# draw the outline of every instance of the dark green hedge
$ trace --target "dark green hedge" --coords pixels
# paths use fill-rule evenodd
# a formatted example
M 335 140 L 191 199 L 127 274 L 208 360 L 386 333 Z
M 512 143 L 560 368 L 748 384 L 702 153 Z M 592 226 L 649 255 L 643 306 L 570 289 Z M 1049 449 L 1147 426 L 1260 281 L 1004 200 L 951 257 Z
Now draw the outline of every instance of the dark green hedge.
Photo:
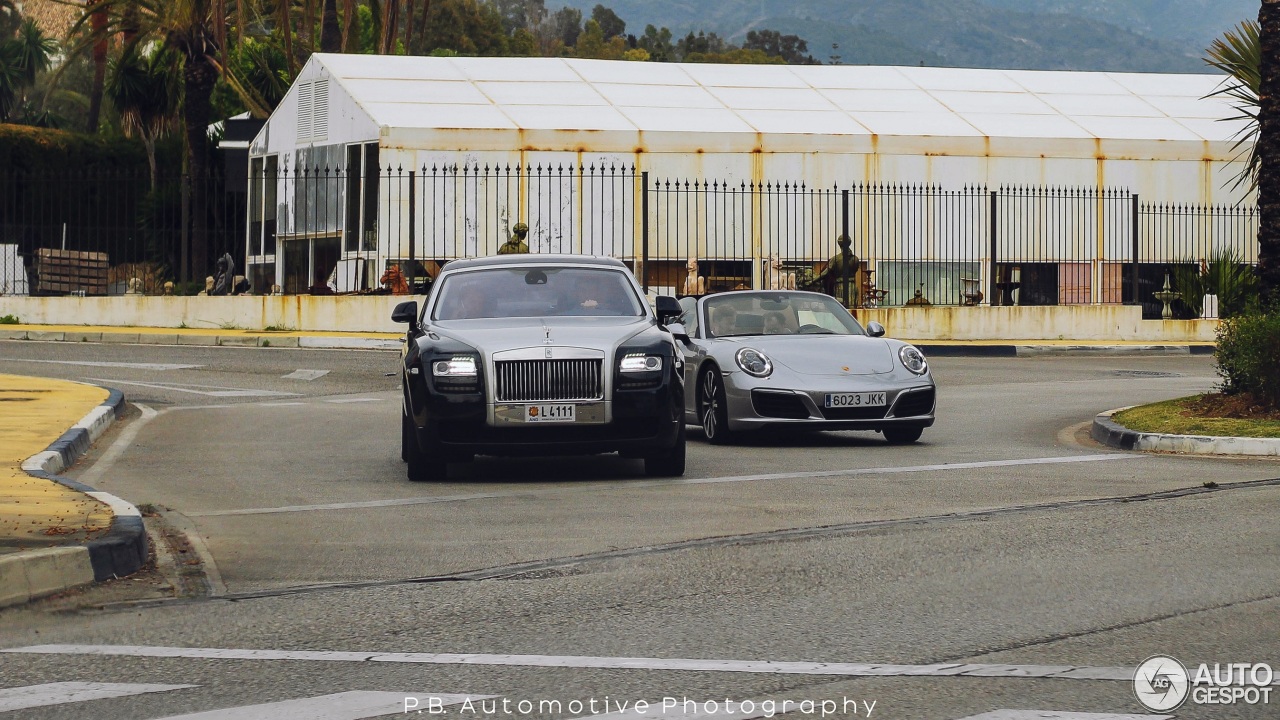
M 1255 400 L 1280 410 L 1280 311 L 1273 309 L 1267 312 L 1247 313 L 1222 321 L 1218 331 L 1216 357 L 1219 373 L 1223 379 L 1223 391 L 1229 394 L 1249 392 Z
M 66 131 L 0 123 L 0 172 L 42 173 L 57 174 L 73 173 L 79 170 L 134 170 L 147 173 L 146 155 L 140 141 L 128 139 L 109 140 Z

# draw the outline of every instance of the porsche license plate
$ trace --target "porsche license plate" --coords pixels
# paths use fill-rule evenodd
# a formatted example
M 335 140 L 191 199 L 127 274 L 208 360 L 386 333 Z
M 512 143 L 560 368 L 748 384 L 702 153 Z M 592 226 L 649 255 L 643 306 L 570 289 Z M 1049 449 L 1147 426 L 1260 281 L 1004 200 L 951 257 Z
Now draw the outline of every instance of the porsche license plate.
M 562 423 L 571 423 L 576 421 L 576 406 L 572 404 L 540 404 L 538 405 L 526 405 L 525 422 Z
M 870 407 L 885 406 L 887 402 L 887 392 L 868 392 L 866 393 L 830 393 L 825 395 L 824 408 Z

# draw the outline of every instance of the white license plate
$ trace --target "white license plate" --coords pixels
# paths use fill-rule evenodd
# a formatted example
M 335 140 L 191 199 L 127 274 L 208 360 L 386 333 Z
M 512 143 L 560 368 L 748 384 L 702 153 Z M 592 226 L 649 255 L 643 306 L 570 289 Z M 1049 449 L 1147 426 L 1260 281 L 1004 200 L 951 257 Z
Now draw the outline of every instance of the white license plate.
M 824 407 L 828 408 L 869 407 L 878 407 L 887 405 L 887 392 L 869 392 L 867 393 L 831 393 L 825 395 Z
M 576 422 L 576 406 L 572 404 L 544 404 L 540 405 L 526 405 L 525 422 L 566 423 Z

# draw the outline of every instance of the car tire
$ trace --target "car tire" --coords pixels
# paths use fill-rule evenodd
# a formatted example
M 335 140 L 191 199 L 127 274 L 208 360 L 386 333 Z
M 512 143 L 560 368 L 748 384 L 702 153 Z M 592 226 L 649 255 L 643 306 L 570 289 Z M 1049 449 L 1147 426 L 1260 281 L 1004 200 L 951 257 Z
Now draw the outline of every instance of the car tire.
M 681 421 L 677 431 L 677 438 L 675 444 L 660 454 L 646 456 L 644 459 L 646 475 L 652 477 L 679 477 L 684 475 L 686 460 L 686 432 L 685 425 Z
M 443 462 L 434 462 L 423 453 L 414 432 L 413 422 L 407 413 L 403 413 L 402 418 L 407 468 L 406 474 L 409 480 L 415 482 L 429 482 L 443 480 L 447 477 L 447 464 Z
M 883 433 L 885 438 L 888 443 L 897 445 L 914 443 L 921 437 L 924 428 L 920 427 L 902 427 L 898 428 L 884 428 Z
M 401 452 L 400 456 L 402 462 L 407 462 L 409 457 L 410 442 L 412 438 L 411 422 L 407 413 L 402 406 L 402 435 Z
M 698 416 L 706 439 L 713 444 L 725 444 L 731 441 L 733 435 L 728 426 L 727 401 L 722 376 L 715 366 L 708 366 L 701 372 L 698 390 Z

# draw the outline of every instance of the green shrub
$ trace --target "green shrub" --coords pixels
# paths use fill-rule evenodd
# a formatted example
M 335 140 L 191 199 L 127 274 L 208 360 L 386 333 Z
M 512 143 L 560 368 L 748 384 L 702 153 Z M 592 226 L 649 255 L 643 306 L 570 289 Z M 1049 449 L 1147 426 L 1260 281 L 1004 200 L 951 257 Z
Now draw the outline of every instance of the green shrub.
M 1246 313 L 1223 321 L 1218 328 L 1216 357 L 1218 373 L 1222 378 L 1222 391 L 1227 394 L 1249 393 L 1260 403 L 1280 410 L 1280 310 L 1273 309 L 1267 312 Z
M 8 314 L 0 316 L 0 325 L 5 325 L 7 324 L 12 325 L 21 324 L 20 318 L 12 314 Z
M 1218 295 L 1219 316 L 1226 319 L 1252 310 L 1258 296 L 1258 282 L 1254 268 L 1232 249 L 1212 256 L 1204 271 L 1192 260 L 1173 267 L 1174 285 L 1183 302 L 1196 317 L 1200 315 L 1205 295 Z

